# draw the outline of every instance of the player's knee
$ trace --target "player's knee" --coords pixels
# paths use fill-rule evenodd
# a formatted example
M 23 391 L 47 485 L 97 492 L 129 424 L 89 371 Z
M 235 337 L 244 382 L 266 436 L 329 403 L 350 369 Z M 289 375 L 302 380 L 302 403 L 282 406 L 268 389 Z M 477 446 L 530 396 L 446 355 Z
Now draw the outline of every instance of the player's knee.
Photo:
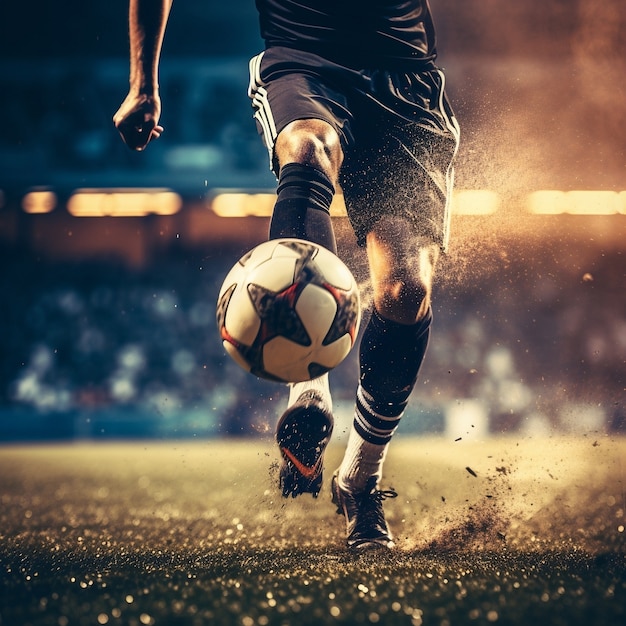
M 412 324 L 427 316 L 431 301 L 431 285 L 423 281 L 417 276 L 406 275 L 386 280 L 375 289 L 374 298 L 375 305 L 380 314 L 386 318 L 402 324 Z
M 288 125 L 279 135 L 275 147 L 277 159 L 281 166 L 288 163 L 300 163 L 314 167 L 324 172 L 331 180 L 336 181 L 340 165 L 343 157 L 339 137 L 331 125 L 321 120 L 298 120 Z
M 412 324 L 422 319 L 427 315 L 430 308 L 433 278 L 439 251 L 435 243 L 404 237 L 404 231 L 391 228 L 392 232 L 396 233 L 395 245 L 392 245 L 388 232 L 383 236 L 377 231 L 373 232 L 368 240 L 368 246 L 373 287 L 374 303 L 381 315 L 399 323 Z

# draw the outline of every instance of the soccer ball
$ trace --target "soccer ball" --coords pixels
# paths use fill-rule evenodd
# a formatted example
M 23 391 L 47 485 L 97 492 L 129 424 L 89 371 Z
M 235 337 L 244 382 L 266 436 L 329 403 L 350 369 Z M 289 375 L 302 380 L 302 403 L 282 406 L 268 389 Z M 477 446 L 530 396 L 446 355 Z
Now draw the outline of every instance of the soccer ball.
M 300 239 L 277 239 L 262 243 L 243 256 L 226 276 L 219 293 L 217 304 L 217 324 L 226 352 L 244 369 L 259 377 L 280 382 L 299 382 L 317 377 L 333 369 L 347 356 L 355 342 L 361 318 L 359 291 L 352 273 L 338 257 L 324 247 Z

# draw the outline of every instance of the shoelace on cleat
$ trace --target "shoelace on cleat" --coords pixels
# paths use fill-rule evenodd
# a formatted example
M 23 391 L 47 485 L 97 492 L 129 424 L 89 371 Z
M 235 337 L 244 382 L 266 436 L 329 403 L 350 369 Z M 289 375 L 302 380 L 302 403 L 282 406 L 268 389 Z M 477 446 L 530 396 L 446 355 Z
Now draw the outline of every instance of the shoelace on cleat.
M 365 526 L 373 525 L 385 527 L 386 525 L 382 504 L 385 499 L 397 498 L 398 494 L 394 489 L 389 489 L 385 490 L 375 490 L 371 492 L 366 492 L 360 496 L 358 505 L 359 515 L 358 526 L 366 525 Z

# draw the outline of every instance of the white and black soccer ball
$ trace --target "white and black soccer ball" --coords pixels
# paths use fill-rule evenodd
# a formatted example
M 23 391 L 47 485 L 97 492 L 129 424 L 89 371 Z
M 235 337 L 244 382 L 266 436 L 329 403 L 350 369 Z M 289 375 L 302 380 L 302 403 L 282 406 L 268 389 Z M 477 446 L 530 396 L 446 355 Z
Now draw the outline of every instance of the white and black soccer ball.
M 226 352 L 244 369 L 259 377 L 280 382 L 299 382 L 317 377 L 337 366 L 349 353 L 355 342 L 361 318 L 359 290 L 351 271 L 337 256 L 325 248 L 310 242 L 297 239 L 277 239 L 262 243 L 240 258 L 223 281 L 217 301 L 217 324 Z

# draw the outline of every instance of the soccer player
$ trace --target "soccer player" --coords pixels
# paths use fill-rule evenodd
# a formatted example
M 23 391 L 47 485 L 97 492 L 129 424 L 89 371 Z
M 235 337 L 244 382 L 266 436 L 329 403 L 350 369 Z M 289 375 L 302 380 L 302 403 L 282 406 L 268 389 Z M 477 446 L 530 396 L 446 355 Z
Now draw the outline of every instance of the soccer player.
M 270 165 L 277 179 L 277 196 L 269 231 L 269 238 L 296 237 L 312 241 L 337 252 L 329 210 L 334 194 L 341 190 L 358 244 L 366 248 L 373 294 L 373 307 L 359 346 L 359 376 L 353 422 L 344 457 L 331 482 L 332 500 L 346 520 L 348 547 L 358 551 L 395 545 L 382 508 L 383 499 L 396 493 L 379 489 L 386 452 L 415 385 L 428 343 L 432 318 L 431 305 L 432 280 L 438 255 L 448 245 L 449 203 L 460 130 L 445 93 L 445 75 L 436 65 L 435 33 L 428 0 L 256 0 L 265 49 L 250 61 L 249 94 L 257 127 L 269 154 Z M 333 429 L 332 403 L 327 374 L 313 381 L 291 385 L 287 410 L 278 420 L 276 436 L 282 457 L 280 484 L 284 497 L 310 493 L 316 498 L 321 488 L 323 456 Z M 172 0 L 130 0 L 130 91 L 113 119 L 127 146 L 140 151 L 161 134 L 158 70 L 161 47 Z

